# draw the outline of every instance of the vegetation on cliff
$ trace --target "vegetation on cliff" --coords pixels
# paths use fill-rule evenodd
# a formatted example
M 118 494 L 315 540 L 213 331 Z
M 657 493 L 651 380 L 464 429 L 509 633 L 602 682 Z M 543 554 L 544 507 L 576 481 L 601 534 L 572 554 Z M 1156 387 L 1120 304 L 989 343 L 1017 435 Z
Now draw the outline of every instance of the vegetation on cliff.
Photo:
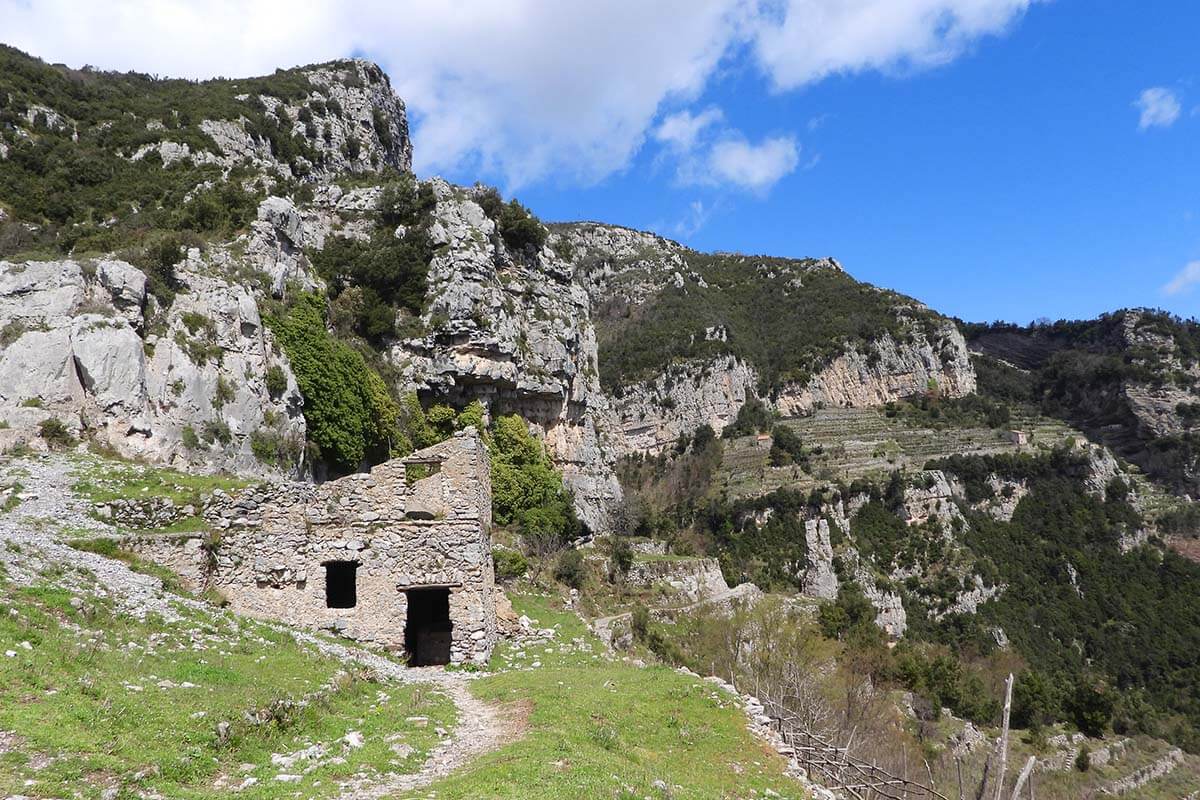
M 0 45 L 0 140 L 9 152 L 0 162 L 0 195 L 11 214 L 0 226 L 0 258 L 29 250 L 70 251 L 113 251 L 141 242 L 154 231 L 192 231 L 225 236 L 248 223 L 259 198 L 241 185 L 252 173 L 240 168 L 225 176 L 220 164 L 180 161 L 166 168 L 156 149 L 136 160 L 131 157 L 139 147 L 166 142 L 185 145 L 194 153 L 218 153 L 217 144 L 199 127 L 203 119 L 246 119 L 246 131 L 268 145 L 275 159 L 290 165 L 319 162 L 320 156 L 302 136 L 292 135 L 292 121 L 268 110 L 259 99 L 260 94 L 293 103 L 306 97 L 312 87 L 300 70 L 288 70 L 258 79 L 194 81 L 162 79 L 138 73 L 116 73 L 46 64 L 11 47 Z M 39 226 L 30 231 L 22 223 Z
M 911 342 L 918 329 L 939 349 L 933 324 L 938 317 L 906 297 L 860 282 L 823 262 L 688 252 L 687 264 L 695 276 L 667 283 L 645 303 L 631 303 L 616 294 L 597 312 L 601 381 L 606 390 L 619 393 L 623 387 L 662 374 L 671 363 L 732 354 L 756 367 L 765 392 L 793 382 L 802 384 L 848 346 L 859 346 L 888 334 L 900 342 Z

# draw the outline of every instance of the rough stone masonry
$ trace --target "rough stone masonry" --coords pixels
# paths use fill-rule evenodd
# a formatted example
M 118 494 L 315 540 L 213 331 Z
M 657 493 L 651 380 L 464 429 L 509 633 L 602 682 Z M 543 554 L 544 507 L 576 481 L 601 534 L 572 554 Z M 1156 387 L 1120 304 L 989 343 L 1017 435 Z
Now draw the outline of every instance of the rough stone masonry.
M 205 508 L 206 519 L 221 535 L 206 551 L 208 583 L 224 594 L 235 611 L 291 624 L 332 630 L 348 637 L 406 651 L 411 664 L 486 662 L 497 639 L 491 542 L 491 490 L 487 452 L 477 432 L 471 427 L 430 448 L 321 485 L 286 483 L 249 490 L 234 496 L 218 495 Z M 173 545 L 200 555 L 197 546 Z

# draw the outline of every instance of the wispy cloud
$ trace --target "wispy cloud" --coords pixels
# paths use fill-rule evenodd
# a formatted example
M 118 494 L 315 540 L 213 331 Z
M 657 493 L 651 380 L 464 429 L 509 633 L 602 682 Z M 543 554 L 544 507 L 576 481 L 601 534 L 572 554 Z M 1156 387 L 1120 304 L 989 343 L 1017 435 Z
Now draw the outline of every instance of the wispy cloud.
M 1169 127 L 1175 123 L 1181 114 L 1181 105 L 1178 97 L 1174 91 L 1163 87 L 1152 87 L 1143 90 L 1133 105 L 1140 110 L 1139 129 L 1144 131 L 1154 127 Z
M 710 151 L 707 164 L 711 175 L 721 182 L 729 183 L 754 192 L 765 192 L 782 178 L 795 170 L 799 163 L 800 146 L 792 136 L 780 136 L 766 139 L 757 144 L 738 139 L 730 139 L 716 143 Z
M 723 114 L 718 107 L 709 107 L 696 114 L 683 110 L 666 116 L 654 131 L 654 139 L 681 151 L 689 151 L 693 149 L 702 133 L 722 120 Z
M 1185 265 L 1162 289 L 1165 294 L 1173 296 L 1188 292 L 1200 282 L 1200 261 L 1192 261 Z
M 686 239 L 696 234 L 708 221 L 711 216 L 713 209 L 711 205 L 707 206 L 703 201 L 698 199 L 691 202 L 685 215 L 682 219 L 676 222 L 672 228 L 674 235 L 682 239 Z

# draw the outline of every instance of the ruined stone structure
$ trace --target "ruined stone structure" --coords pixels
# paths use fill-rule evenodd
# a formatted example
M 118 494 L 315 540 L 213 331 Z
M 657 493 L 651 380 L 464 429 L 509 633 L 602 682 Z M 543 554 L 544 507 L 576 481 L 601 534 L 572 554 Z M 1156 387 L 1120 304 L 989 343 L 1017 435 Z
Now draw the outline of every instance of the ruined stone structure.
M 487 452 L 477 432 L 470 428 L 433 447 L 321 485 L 290 483 L 253 489 L 235 496 L 218 495 L 205 509 L 209 523 L 220 532 L 219 544 L 210 548 L 208 583 L 226 595 L 235 611 L 297 625 L 327 629 L 349 637 L 405 651 L 412 665 L 487 661 L 496 640 L 496 620 L 490 539 L 491 491 Z

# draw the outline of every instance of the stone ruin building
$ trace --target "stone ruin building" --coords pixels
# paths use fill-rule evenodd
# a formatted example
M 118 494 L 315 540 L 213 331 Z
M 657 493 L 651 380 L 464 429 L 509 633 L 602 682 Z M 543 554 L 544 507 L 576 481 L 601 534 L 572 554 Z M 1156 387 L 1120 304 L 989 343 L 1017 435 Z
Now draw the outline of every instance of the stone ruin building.
M 318 485 L 291 483 L 258 487 L 233 496 L 218 493 L 205 507 L 205 517 L 220 537 L 207 545 L 197 540 L 139 540 L 137 550 L 222 593 L 235 611 L 299 626 L 319 628 L 405 653 L 411 666 L 472 662 L 486 664 L 495 643 L 497 631 L 490 538 L 491 492 L 488 453 L 475 429 L 467 429 L 442 443 L 362 472 Z

